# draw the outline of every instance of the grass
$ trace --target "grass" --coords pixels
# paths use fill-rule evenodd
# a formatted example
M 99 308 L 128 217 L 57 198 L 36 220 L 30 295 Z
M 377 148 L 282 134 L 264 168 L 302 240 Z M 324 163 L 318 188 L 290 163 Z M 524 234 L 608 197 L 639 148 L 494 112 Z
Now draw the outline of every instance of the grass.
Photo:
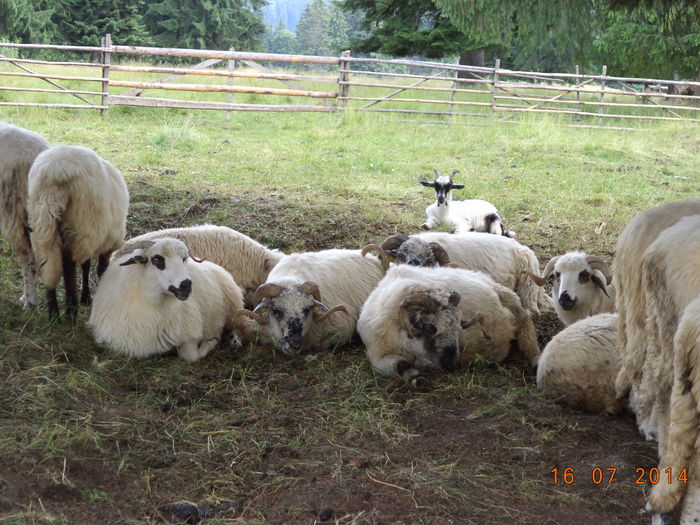
M 206 523 L 311 523 L 330 508 L 337 523 L 539 523 L 544 519 L 574 523 L 635 521 L 644 495 L 632 482 L 622 482 L 605 490 L 582 481 L 572 486 L 552 486 L 548 474 L 551 467 L 574 465 L 583 473 L 593 465 L 620 465 L 622 474 L 654 462 L 654 450 L 639 438 L 629 417 L 613 420 L 573 413 L 552 403 L 535 390 L 533 377 L 513 364 L 476 363 L 455 374 L 431 378 L 427 391 L 407 392 L 372 371 L 360 345 L 290 359 L 261 347 L 236 351 L 222 347 L 200 362 L 188 364 L 172 355 L 132 362 L 94 345 L 82 314 L 76 326 L 49 323 L 44 309 L 29 314 L 17 309 L 22 283 L 8 246 L 1 244 L 0 275 L 0 523 L 154 523 L 169 519 L 170 503 L 190 501 L 198 505 Z M 519 125 L 439 126 L 400 123 L 369 114 L 234 114 L 229 122 L 219 113 L 123 108 L 105 114 L 2 107 L 0 119 L 40 132 L 49 142 L 88 145 L 123 171 L 131 194 L 129 235 L 164 227 L 210 222 L 230 226 L 283 251 L 362 246 L 392 233 L 416 231 L 433 196 L 416 182 L 436 170 L 460 169 L 461 198 L 484 198 L 495 203 L 521 242 L 532 246 L 541 261 L 569 249 L 582 249 L 611 260 L 616 236 L 634 214 L 661 202 L 700 197 L 700 142 L 696 127 L 653 123 L 633 133 L 566 128 L 559 120 L 533 115 Z M 538 324 L 541 341 L 554 334 L 553 325 Z

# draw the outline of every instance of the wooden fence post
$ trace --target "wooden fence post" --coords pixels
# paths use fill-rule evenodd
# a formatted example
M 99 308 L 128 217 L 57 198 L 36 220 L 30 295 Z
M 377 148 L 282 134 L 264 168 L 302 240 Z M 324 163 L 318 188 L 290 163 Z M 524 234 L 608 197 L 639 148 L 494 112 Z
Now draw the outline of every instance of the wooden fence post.
M 575 82 L 576 88 L 577 112 L 581 112 L 582 110 L 580 102 L 581 102 L 580 97 L 580 88 L 581 84 L 580 69 L 578 63 L 575 67 L 576 80 Z M 574 116 L 576 121 L 581 121 L 581 117 L 578 113 Z
M 101 105 L 106 106 L 108 102 L 109 88 L 109 76 L 111 60 L 111 52 L 103 50 L 101 54 L 102 62 L 102 78 L 104 79 L 101 83 L 102 88 Z M 107 33 L 101 40 L 101 47 L 111 49 L 112 45 L 111 34 Z M 105 109 L 100 109 L 101 114 L 104 114 Z
M 235 69 L 235 60 L 228 60 L 227 67 L 228 71 L 232 73 Z M 229 103 L 233 103 L 233 92 L 228 92 L 226 96 L 226 101 Z M 230 76 L 227 80 L 227 85 L 233 86 L 234 82 L 234 77 Z M 226 120 L 231 120 L 231 111 L 226 111 Z M 229 51 L 235 51 L 235 48 L 230 48 Z
M 339 64 L 339 81 L 338 94 L 340 98 L 339 102 L 339 106 L 344 109 L 347 107 L 347 100 L 345 97 L 349 97 L 349 86 L 347 83 L 349 80 L 349 73 L 343 71 L 349 69 L 349 63 L 350 51 L 346 50 L 342 52 Z
M 607 66 L 603 64 L 602 68 L 601 79 L 601 88 L 600 97 L 598 111 L 599 115 L 604 113 L 604 108 L 603 104 L 604 100 L 606 86 L 606 82 L 605 78 L 607 73 Z M 602 124 L 602 119 L 600 119 L 600 120 Z
M 491 103 L 492 113 L 492 117 L 495 117 L 496 111 L 497 101 L 496 101 L 498 78 L 499 78 L 498 71 L 500 68 L 500 59 L 496 59 L 495 62 L 493 78 L 492 105 Z
M 450 115 L 451 123 L 455 124 L 455 119 L 454 110 L 455 106 L 453 103 L 455 100 L 456 95 L 457 81 L 458 73 L 456 70 L 454 73 L 454 79 L 452 83 L 451 100 L 452 104 L 450 104 Z

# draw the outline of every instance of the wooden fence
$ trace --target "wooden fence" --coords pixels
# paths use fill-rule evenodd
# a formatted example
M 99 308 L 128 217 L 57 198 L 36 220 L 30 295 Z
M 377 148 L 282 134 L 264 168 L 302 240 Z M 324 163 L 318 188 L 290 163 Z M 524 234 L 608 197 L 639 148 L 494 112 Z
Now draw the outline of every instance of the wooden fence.
M 114 45 L 107 34 L 100 47 L 0 43 L 0 48 L 13 48 L 24 56 L 19 58 L 0 53 L 0 106 L 35 106 L 51 108 L 94 109 L 104 111 L 113 106 L 136 106 L 226 111 L 229 119 L 232 111 L 273 111 L 332 112 L 346 110 L 389 113 L 445 123 L 451 123 L 484 117 L 516 122 L 519 115 L 541 113 L 557 114 L 569 120 L 571 125 L 620 127 L 620 123 L 636 120 L 700 121 L 700 82 L 608 76 L 605 65 L 597 75 L 575 73 L 546 73 L 515 71 L 501 68 L 498 59 L 493 67 L 480 67 L 412 60 L 396 60 L 352 57 L 347 51 L 339 57 L 332 57 L 144 47 Z M 25 57 L 40 51 L 71 56 L 89 56 L 86 60 L 42 60 Z

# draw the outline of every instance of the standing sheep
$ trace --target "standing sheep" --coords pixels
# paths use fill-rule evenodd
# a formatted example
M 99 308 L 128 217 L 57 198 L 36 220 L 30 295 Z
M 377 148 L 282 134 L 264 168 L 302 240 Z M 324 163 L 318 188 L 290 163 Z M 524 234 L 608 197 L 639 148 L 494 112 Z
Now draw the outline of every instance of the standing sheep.
M 485 274 L 456 268 L 442 267 L 435 268 L 394 265 L 366 300 L 356 327 L 366 347 L 368 358 L 375 369 L 386 375 L 398 375 L 411 382 L 422 372 L 434 370 L 454 370 L 459 360 L 468 361 L 478 354 L 497 362 L 506 358 L 511 348 L 511 341 L 515 338 L 522 353 L 535 365 L 540 354 L 533 324 L 514 292 L 498 284 Z M 481 323 L 482 329 L 468 327 L 477 322 Z
M 234 328 L 234 316 L 243 306 L 242 292 L 229 273 L 221 267 L 208 261 L 193 262 L 184 243 L 174 238 L 162 238 L 157 240 L 132 243 L 132 252 L 124 253 L 110 264 L 97 287 L 88 324 L 91 328 L 97 342 L 105 345 L 115 351 L 138 359 L 176 349 L 182 359 L 191 362 L 203 357 L 220 342 L 226 330 Z M 237 320 L 236 331 L 245 339 L 251 339 L 252 333 L 242 320 Z
M 0 123 L 0 203 L 0 233 L 13 249 L 23 277 L 23 294 L 20 299 L 24 310 L 38 305 L 37 285 L 38 279 L 36 264 L 31 244 L 27 213 L 27 181 L 29 171 L 36 157 L 50 146 L 39 134 L 5 123 Z
M 130 251 L 133 245 L 142 241 L 170 237 L 178 239 L 184 242 L 192 256 L 204 259 L 219 265 L 226 269 L 243 290 L 246 306 L 255 307 L 255 291 L 259 285 L 265 282 L 270 271 L 284 256 L 282 252 L 270 249 L 246 235 L 227 227 L 208 224 L 193 227 L 173 228 L 149 232 L 126 241 L 123 247 L 112 255 L 112 260 Z
M 366 298 L 385 274 L 385 266 L 376 256 L 363 256 L 366 250 L 329 249 L 317 252 L 298 253 L 285 256 L 270 272 L 266 282 L 258 290 L 258 303 L 254 310 L 240 312 L 256 320 L 260 325 L 263 338 L 266 342 L 275 344 L 284 353 L 290 355 L 298 353 L 304 349 L 323 349 L 349 342 L 355 333 L 357 320 Z
M 445 265 L 450 263 L 464 269 L 483 272 L 489 275 L 498 283 L 515 291 L 520 298 L 523 306 L 534 315 L 539 315 L 541 307 L 549 307 L 549 302 L 543 290 L 534 284 L 526 273 L 539 273 L 539 261 L 531 249 L 508 237 L 475 233 L 451 234 L 443 232 L 425 232 L 414 235 L 396 234 L 385 239 L 381 246 L 389 256 L 394 258 L 398 263 L 425 266 Z
M 614 415 L 620 413 L 624 407 L 623 403 L 616 398 L 614 384 L 619 368 L 617 346 L 617 315 L 605 313 L 587 317 L 572 324 L 556 335 L 545 347 L 540 358 L 537 370 L 537 387 L 568 406 L 588 412 Z
M 60 277 L 63 272 L 68 319 L 75 319 L 78 307 L 77 302 L 75 264 L 81 265 L 83 282 L 81 304 L 89 303 L 89 278 L 90 258 L 99 256 L 97 271 L 99 277 L 108 265 L 110 253 L 122 245 L 125 234 L 129 196 L 123 176 L 116 168 L 89 149 L 83 147 L 60 145 L 47 149 L 36 158 L 28 177 L 28 209 L 32 243 L 41 277 L 47 289 L 49 314 L 54 318 L 59 317 L 56 289 Z
M 629 394 L 629 404 L 637 415 L 637 423 L 642 434 L 648 439 L 654 439 L 656 435 L 653 407 L 639 399 L 644 367 L 647 356 L 647 331 L 646 320 L 647 312 L 645 292 L 646 286 L 646 279 L 640 269 L 644 252 L 663 230 L 673 225 L 685 216 L 700 214 L 700 199 L 667 203 L 640 213 L 631 220 L 618 238 L 613 269 L 615 275 L 616 293 L 616 305 L 619 316 L 618 335 L 620 359 L 620 371 L 616 379 L 616 394 L 621 398 Z M 647 408 L 640 410 L 642 402 Z

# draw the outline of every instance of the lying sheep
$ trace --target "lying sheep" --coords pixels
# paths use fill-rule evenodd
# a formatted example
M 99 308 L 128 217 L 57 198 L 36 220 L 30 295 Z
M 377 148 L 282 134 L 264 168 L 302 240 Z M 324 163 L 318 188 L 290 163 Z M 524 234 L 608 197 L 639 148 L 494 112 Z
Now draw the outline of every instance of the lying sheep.
M 700 295 L 685 308 L 679 320 L 673 343 L 673 383 L 670 406 L 670 421 L 667 444 L 659 462 L 659 471 L 663 473 L 672 472 L 671 482 L 665 482 L 652 486 L 647 510 L 656 513 L 667 513 L 672 511 L 683 499 L 681 523 L 696 523 L 700 521 L 700 430 L 697 423 L 700 418 L 700 373 L 697 365 L 700 361 Z M 685 473 L 688 483 L 682 483 L 679 479 Z
M 350 341 L 355 333 L 357 320 L 364 301 L 385 273 L 385 265 L 374 255 L 365 257 L 359 250 L 331 249 L 317 252 L 298 253 L 285 256 L 270 272 L 266 283 L 258 287 L 258 304 L 253 311 L 246 310 L 240 313 L 253 318 L 260 324 L 263 341 L 277 345 L 284 354 L 293 355 L 304 349 L 323 349 Z
M 105 345 L 114 351 L 138 358 L 164 353 L 176 348 L 181 358 L 190 362 L 200 359 L 218 344 L 227 330 L 233 328 L 244 340 L 252 338 L 252 333 L 243 320 L 238 320 L 234 327 L 234 316 L 243 306 L 242 292 L 229 273 L 221 267 L 208 261 L 194 262 L 184 242 L 171 238 L 162 238 L 154 241 L 142 241 L 132 244 L 132 251 L 121 255 L 107 268 L 96 289 L 91 315 L 88 322 L 98 343 Z
M 218 264 L 230 272 L 236 282 L 243 289 L 246 306 L 255 307 L 255 291 L 259 285 L 265 282 L 270 271 L 285 254 L 277 250 L 272 250 L 246 235 L 227 227 L 207 224 L 193 227 L 173 228 L 150 232 L 127 240 L 123 247 L 112 255 L 112 259 L 119 257 L 123 254 L 130 252 L 134 243 L 166 237 L 176 238 L 184 242 L 193 256 Z
M 375 369 L 386 375 L 398 375 L 411 382 L 421 373 L 434 370 L 453 371 L 459 360 L 468 361 L 478 354 L 497 362 L 506 358 L 510 351 L 512 339 L 516 339 L 520 349 L 533 365 L 537 363 L 539 352 L 533 324 L 514 292 L 498 284 L 485 274 L 456 268 L 428 268 L 394 264 L 366 300 L 357 325 L 358 332 L 364 342 L 369 360 Z M 482 329 L 468 327 L 478 321 Z
M 653 403 L 640 400 L 640 389 L 643 379 L 643 371 L 647 355 L 646 298 L 645 294 L 646 280 L 640 269 L 644 252 L 663 230 L 673 225 L 684 216 L 700 214 L 700 199 L 667 203 L 640 213 L 631 220 L 618 238 L 613 268 L 615 276 L 616 294 L 616 304 L 619 317 L 618 331 L 620 360 L 620 371 L 616 379 L 616 394 L 621 398 L 629 394 L 629 404 L 636 415 L 638 427 L 646 439 L 656 439 L 656 428 Z
M 116 168 L 89 149 L 77 146 L 54 146 L 38 155 L 28 175 L 28 210 L 32 242 L 40 274 L 47 289 L 49 314 L 56 319 L 59 315 L 56 294 L 56 287 L 62 272 L 64 278 L 67 316 L 73 320 L 77 314 L 75 264 L 81 265 L 83 281 L 81 304 L 89 303 L 89 278 L 90 258 L 99 256 L 97 271 L 99 277 L 106 269 L 111 252 L 123 244 L 129 196 L 123 176 Z
M 484 232 L 511 237 L 515 237 L 514 232 L 504 229 L 503 222 L 495 206 L 487 201 L 476 199 L 452 201 L 452 189 L 462 189 L 465 185 L 453 183 L 452 178 L 460 171 L 454 170 L 449 176 L 441 175 L 435 169 L 435 178 L 432 182 L 425 180 L 418 181 L 424 186 L 434 188 L 436 192 L 436 202 L 428 206 L 425 211 L 427 217 L 426 221 L 422 226 L 426 229 L 432 229 L 440 223 L 452 228 L 454 233 L 477 232 Z
M 426 232 L 415 235 L 398 234 L 388 237 L 381 246 L 389 256 L 399 263 L 423 266 L 447 265 L 451 263 L 461 268 L 483 272 L 491 276 L 496 282 L 515 291 L 520 298 L 523 306 L 534 315 L 539 315 L 541 307 L 546 307 L 550 304 L 543 290 L 537 286 L 527 277 L 526 272 L 539 272 L 539 263 L 533 251 L 515 240 L 506 237 L 476 233 L 452 234 L 441 232 Z
M 31 245 L 27 214 L 27 179 L 30 168 L 36 157 L 50 146 L 41 136 L 31 131 L 5 123 L 0 123 L 0 203 L 0 233 L 13 249 L 23 277 L 23 294 L 20 299 L 24 310 L 38 305 L 37 285 L 38 279 L 36 264 Z
M 624 407 L 623 403 L 616 398 L 614 384 L 617 373 L 619 369 L 617 347 L 617 315 L 605 313 L 582 319 L 572 324 L 556 335 L 545 347 L 540 358 L 537 370 L 537 387 L 568 406 L 588 412 L 614 415 L 620 413 Z
M 613 275 L 607 263 L 597 256 L 586 254 L 582 252 L 569 252 L 562 255 L 553 257 L 546 265 L 541 276 L 528 272 L 528 274 L 538 286 L 542 286 L 553 276 L 554 280 L 551 295 L 555 310 L 560 320 L 567 326 L 588 316 L 615 311 L 615 290 L 612 284 Z

